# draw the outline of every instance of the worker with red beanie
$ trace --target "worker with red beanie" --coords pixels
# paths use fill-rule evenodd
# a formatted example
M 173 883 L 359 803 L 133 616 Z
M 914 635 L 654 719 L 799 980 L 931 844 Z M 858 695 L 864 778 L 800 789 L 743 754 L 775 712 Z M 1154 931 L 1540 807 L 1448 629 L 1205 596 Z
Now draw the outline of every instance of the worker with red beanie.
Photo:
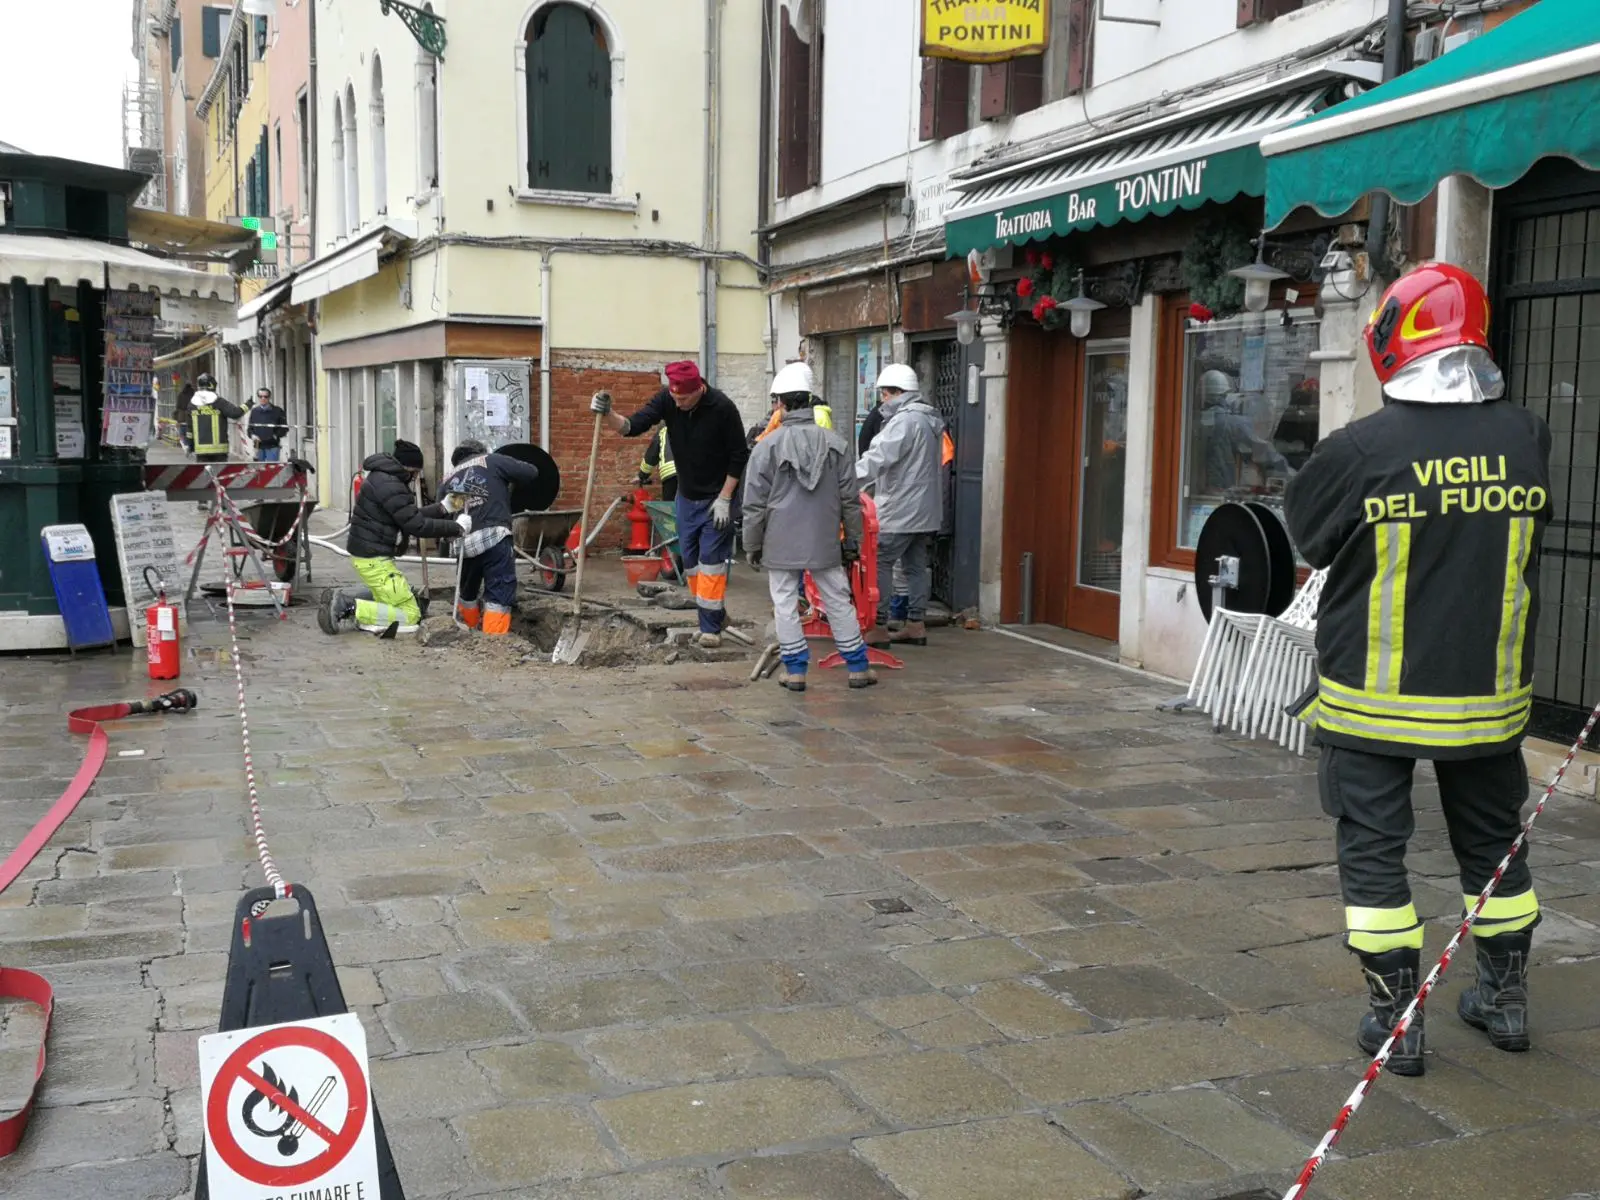
M 611 411 L 610 393 L 598 392 L 591 401 L 591 407 L 617 435 L 637 437 L 664 423 L 680 486 L 674 502 L 678 537 L 686 581 L 699 609 L 699 645 L 710 649 L 720 645 L 733 536 L 732 502 L 749 455 L 743 419 L 736 404 L 724 393 L 707 385 L 694 361 L 675 361 L 665 367 L 666 385 L 640 409 L 627 418 Z

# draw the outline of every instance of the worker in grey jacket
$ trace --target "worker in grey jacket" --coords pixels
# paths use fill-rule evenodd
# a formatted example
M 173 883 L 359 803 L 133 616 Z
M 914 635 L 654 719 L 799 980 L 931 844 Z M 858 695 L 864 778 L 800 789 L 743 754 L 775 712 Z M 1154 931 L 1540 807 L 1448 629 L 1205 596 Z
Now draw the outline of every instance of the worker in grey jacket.
M 936 410 L 922 399 L 919 379 L 912 367 L 894 363 L 884 368 L 877 380 L 884 416 L 882 430 L 856 464 L 857 480 L 873 486 L 879 526 L 878 565 L 880 603 L 876 629 L 886 628 L 895 564 L 903 563 L 909 595 L 906 621 L 900 630 L 885 635 L 890 642 L 926 646 L 925 612 L 931 591 L 931 551 L 942 522 L 943 496 L 941 462 L 944 422 Z
M 817 425 L 813 408 L 814 379 L 807 364 L 802 362 L 787 364 L 773 379 L 771 394 L 783 404 L 782 422 L 755 446 L 746 469 L 743 498 L 743 541 L 751 565 L 767 571 L 784 671 L 778 682 L 788 690 L 804 692 L 810 653 L 798 611 L 805 573 L 809 571 L 818 588 L 837 649 L 846 663 L 850 688 L 864 688 L 876 682 L 859 628 L 847 567 L 859 559 L 863 534 L 861 506 L 848 446 L 838 434 Z

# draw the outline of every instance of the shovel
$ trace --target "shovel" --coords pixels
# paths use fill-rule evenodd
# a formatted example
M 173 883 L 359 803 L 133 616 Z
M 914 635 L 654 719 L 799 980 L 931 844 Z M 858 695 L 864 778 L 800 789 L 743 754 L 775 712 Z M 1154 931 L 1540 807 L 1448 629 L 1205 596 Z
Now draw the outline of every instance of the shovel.
M 431 583 L 429 575 L 428 555 L 423 540 L 419 538 L 417 545 L 418 553 L 422 560 L 423 593 L 418 602 L 418 606 L 422 617 L 427 617 L 431 603 Z M 420 507 L 422 502 L 422 485 L 419 477 L 417 484 L 417 499 Z
M 588 640 L 588 634 L 580 631 L 582 612 L 582 591 L 589 540 L 580 533 L 574 586 L 572 614 L 562 629 L 552 654 L 552 664 L 576 664 Z M 588 529 L 588 517 L 593 495 L 603 413 L 596 412 L 594 418 L 591 448 L 582 512 L 580 530 L 586 533 Z

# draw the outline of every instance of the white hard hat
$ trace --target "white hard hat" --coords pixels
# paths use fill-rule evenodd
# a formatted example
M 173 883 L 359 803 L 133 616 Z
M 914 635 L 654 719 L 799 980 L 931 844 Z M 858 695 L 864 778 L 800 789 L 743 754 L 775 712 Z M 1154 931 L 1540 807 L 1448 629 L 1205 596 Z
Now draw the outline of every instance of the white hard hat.
M 810 366 L 804 361 L 786 363 L 773 378 L 768 395 L 777 396 L 798 393 L 815 394 L 815 379 Z
M 1220 370 L 1212 369 L 1203 373 L 1200 380 L 1201 399 L 1204 404 L 1218 404 L 1224 401 L 1229 393 L 1233 390 L 1231 382 L 1226 374 Z
M 877 389 L 892 388 L 907 392 L 920 392 L 920 383 L 915 372 L 910 366 L 903 364 L 888 364 L 881 372 L 876 382 Z

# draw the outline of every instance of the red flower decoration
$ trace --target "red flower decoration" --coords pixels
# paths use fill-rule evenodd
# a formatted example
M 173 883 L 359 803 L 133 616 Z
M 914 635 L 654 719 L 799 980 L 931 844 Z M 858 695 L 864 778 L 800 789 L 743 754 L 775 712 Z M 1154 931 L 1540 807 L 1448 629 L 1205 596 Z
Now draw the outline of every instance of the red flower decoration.
M 1052 296 L 1047 295 L 1039 302 L 1040 306 L 1047 310 L 1052 310 L 1058 307 L 1058 301 Z
M 1033 295 L 1035 290 L 1034 281 L 1029 277 L 1022 277 L 1018 282 L 1016 287 L 1017 295 L 1021 298 L 1025 299 Z
M 1053 256 L 1047 252 L 1040 255 L 1039 264 L 1045 271 L 1053 270 L 1054 266 Z
M 1032 307 L 1031 314 L 1034 320 L 1041 323 L 1043 322 L 1046 309 L 1045 303 L 1041 300 Z
M 1039 265 L 1040 258 L 1038 250 L 1030 249 L 1025 250 L 1025 261 L 1030 267 Z
M 1188 311 L 1188 316 L 1192 319 L 1204 323 L 1210 323 L 1215 317 L 1215 313 L 1205 305 L 1196 302 L 1191 304 Z

